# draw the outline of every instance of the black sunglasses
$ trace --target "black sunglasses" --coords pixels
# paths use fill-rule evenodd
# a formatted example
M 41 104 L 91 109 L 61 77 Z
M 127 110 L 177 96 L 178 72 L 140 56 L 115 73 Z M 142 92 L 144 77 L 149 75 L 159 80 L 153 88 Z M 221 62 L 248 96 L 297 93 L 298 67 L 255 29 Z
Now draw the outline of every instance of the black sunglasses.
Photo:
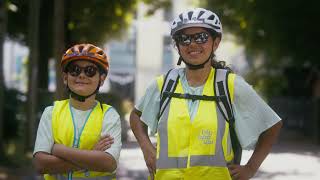
M 186 46 L 191 44 L 191 43 L 193 39 L 195 43 L 199 44 L 203 44 L 207 42 L 209 38 L 209 34 L 206 32 L 199 32 L 201 33 L 191 34 L 180 34 L 176 35 L 175 39 L 177 43 L 183 46 Z
M 67 66 L 67 71 L 70 75 L 75 77 L 80 75 L 83 70 L 84 72 L 87 77 L 91 77 L 95 76 L 98 70 L 98 68 L 92 65 L 87 66 L 83 67 L 78 66 L 80 65 L 74 64 L 69 64 L 71 65 Z

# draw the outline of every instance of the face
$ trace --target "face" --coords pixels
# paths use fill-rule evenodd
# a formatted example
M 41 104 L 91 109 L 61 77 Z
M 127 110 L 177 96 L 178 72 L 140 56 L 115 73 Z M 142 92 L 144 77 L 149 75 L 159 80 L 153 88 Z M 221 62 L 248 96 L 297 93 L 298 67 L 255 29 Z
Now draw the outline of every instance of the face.
M 196 64 L 201 64 L 207 60 L 211 54 L 211 53 L 216 52 L 215 51 L 219 45 L 220 41 L 220 38 L 215 38 L 213 41 L 213 39 L 209 32 L 204 29 L 205 28 L 197 27 L 190 27 L 192 28 L 187 28 L 183 30 L 181 35 L 177 43 L 180 53 L 184 60 L 191 64 L 198 65 Z
M 106 77 L 105 75 L 100 75 L 98 68 L 95 64 L 84 60 L 77 60 L 68 65 L 67 70 L 67 71 L 63 76 L 64 84 L 69 86 L 70 90 L 80 95 L 85 96 L 92 94 L 96 89 L 98 85 L 100 80 L 101 84 L 99 85 L 102 86 L 104 81 Z

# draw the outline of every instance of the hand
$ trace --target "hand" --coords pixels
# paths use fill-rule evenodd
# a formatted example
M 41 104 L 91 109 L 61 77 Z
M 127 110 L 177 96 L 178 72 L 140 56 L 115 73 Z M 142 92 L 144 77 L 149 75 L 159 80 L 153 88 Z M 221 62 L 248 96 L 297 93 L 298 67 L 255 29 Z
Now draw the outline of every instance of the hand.
M 144 157 L 148 170 L 150 174 L 151 180 L 154 180 L 154 175 L 156 172 L 156 148 L 153 146 L 152 146 L 148 148 L 143 151 Z
M 95 145 L 93 150 L 104 151 L 109 148 L 111 147 L 111 146 L 114 142 L 114 138 L 112 137 L 108 134 L 103 136 L 100 139 Z
M 232 164 L 233 165 L 228 165 L 229 172 L 233 180 L 247 180 L 253 177 L 256 172 L 256 171 L 252 169 L 248 166 L 246 165 L 244 166 Z

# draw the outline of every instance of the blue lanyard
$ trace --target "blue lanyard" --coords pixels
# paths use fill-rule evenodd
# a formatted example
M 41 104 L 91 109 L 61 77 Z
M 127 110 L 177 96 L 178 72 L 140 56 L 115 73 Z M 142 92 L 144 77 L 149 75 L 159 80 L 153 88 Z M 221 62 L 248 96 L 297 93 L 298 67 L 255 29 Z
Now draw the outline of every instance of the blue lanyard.
M 84 128 L 93 110 L 94 110 L 98 103 L 92 108 L 90 112 L 87 116 L 85 122 L 81 128 L 76 139 L 76 128 L 75 121 L 72 109 L 70 102 L 69 100 L 69 107 L 71 114 L 73 124 L 74 132 L 73 146 L 71 147 L 78 148 L 79 148 L 80 140 L 80 138 L 82 134 Z M 74 172 L 69 172 L 68 175 L 68 180 L 71 180 L 72 178 L 72 173 Z

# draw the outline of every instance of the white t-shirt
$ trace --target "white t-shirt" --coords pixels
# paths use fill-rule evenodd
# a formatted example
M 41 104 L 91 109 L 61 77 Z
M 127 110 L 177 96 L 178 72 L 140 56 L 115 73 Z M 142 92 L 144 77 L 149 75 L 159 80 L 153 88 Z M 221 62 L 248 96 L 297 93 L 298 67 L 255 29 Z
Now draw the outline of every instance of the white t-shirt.
M 236 75 L 234 82 L 234 98 L 233 107 L 235 119 L 235 129 L 243 149 L 253 149 L 258 139 L 260 134 L 281 120 L 281 118 L 272 110 L 246 81 L 240 76 Z M 136 109 L 142 112 L 141 119 L 151 130 L 151 134 L 156 134 L 158 123 L 157 117 L 160 104 L 160 91 L 159 91 L 156 79 L 151 82 L 144 95 L 135 106 Z M 180 79 L 183 87 L 184 93 L 195 95 L 201 95 L 204 86 L 194 87 L 189 86 L 186 77 L 184 67 L 179 70 Z M 199 100 L 194 101 L 190 100 L 187 100 L 189 113 L 191 121 L 193 120 L 198 110 Z
M 101 134 L 101 136 L 108 134 L 114 138 L 114 142 L 109 149 L 104 151 L 111 154 L 118 164 L 122 144 L 121 139 L 121 126 L 120 117 L 116 110 L 112 106 L 105 112 L 104 116 Z M 51 154 L 51 150 L 54 144 L 54 140 L 52 130 L 52 116 L 53 106 L 49 106 L 45 108 L 45 109 L 42 115 L 39 123 L 35 145 L 33 154 L 40 152 L 46 152 Z M 87 117 L 91 111 L 91 109 L 84 111 L 76 109 L 71 106 L 71 111 L 72 111 L 76 129 L 76 133 L 75 137 L 77 137 L 87 118 Z

